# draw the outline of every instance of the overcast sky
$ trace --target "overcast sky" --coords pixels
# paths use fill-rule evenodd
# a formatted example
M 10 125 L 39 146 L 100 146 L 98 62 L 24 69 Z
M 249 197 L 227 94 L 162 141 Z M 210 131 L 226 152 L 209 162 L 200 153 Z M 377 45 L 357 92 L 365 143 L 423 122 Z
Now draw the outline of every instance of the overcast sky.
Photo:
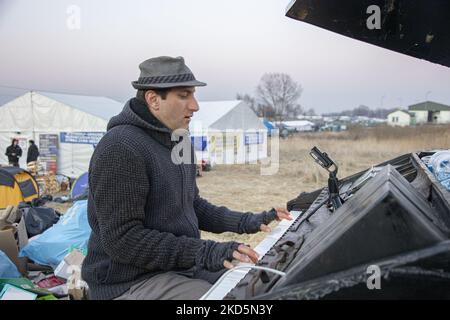
M 282 72 L 290 74 L 305 89 L 299 101 L 305 109 L 313 108 L 320 113 L 354 108 L 363 103 L 372 108 L 405 106 L 428 99 L 450 105 L 450 69 L 356 41 L 285 17 L 288 0 L 120 0 L 0 0 L 0 86 L 6 86 L 60 92 L 107 96 L 124 101 L 135 94 L 130 82 L 139 76 L 138 64 L 145 59 L 158 55 L 183 56 L 199 80 L 207 82 L 208 86 L 197 90 L 198 100 L 221 100 L 234 99 L 237 92 L 253 94 L 261 76 L 268 72 Z M 21 90 L 0 88 L 0 104 L 20 94 Z M 80 9 L 79 30 L 71 4 Z

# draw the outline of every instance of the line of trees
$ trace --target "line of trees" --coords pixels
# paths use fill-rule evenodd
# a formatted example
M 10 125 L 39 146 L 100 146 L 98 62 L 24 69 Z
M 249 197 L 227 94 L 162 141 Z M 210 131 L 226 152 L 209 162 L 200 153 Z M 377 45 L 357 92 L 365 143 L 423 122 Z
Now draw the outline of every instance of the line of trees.
M 385 119 L 389 113 L 393 112 L 397 110 L 396 108 L 392 109 L 386 109 L 382 108 L 376 109 L 375 110 L 371 109 L 368 106 L 362 105 L 359 106 L 351 110 L 345 110 L 341 112 L 337 112 L 324 114 L 326 116 L 348 116 L 352 117 L 359 116 L 365 116 L 371 118 L 376 118 Z

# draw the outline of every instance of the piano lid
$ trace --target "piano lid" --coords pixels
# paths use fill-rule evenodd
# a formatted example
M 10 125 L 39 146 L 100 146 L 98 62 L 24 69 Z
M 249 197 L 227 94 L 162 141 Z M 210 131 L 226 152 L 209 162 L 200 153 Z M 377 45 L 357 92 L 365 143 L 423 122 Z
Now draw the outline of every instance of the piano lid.
M 301 21 L 311 24 L 348 37 L 414 57 L 450 67 L 450 1 L 445 0 L 325 0 L 292 0 L 287 9 L 286 16 Z M 368 24 L 373 27 L 376 20 L 370 19 L 374 17 L 375 11 L 366 12 L 370 5 L 377 5 L 380 9 L 380 29 L 369 29 Z

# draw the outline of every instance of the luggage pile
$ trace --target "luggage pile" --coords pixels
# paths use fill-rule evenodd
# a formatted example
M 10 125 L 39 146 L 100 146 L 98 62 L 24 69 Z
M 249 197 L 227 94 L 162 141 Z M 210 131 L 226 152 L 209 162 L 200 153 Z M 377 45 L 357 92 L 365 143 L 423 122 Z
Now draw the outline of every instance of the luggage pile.
M 54 209 L 43 206 L 35 206 L 31 203 L 22 202 L 17 206 L 10 206 L 0 211 L 0 300 L 77 300 L 88 299 L 88 288 L 86 284 L 81 278 L 81 266 L 87 251 L 87 244 L 91 231 L 87 218 L 87 200 L 80 200 L 74 202 L 71 208 L 63 215 Z M 34 202 L 42 205 L 43 201 Z
M 41 195 L 50 195 L 61 192 L 61 185 L 58 181 L 57 177 L 53 172 L 52 174 L 51 172 L 44 175 L 40 175 L 35 177 L 36 180 L 39 186 L 39 190 Z
M 31 173 L 34 176 L 40 175 L 44 175 L 45 173 L 45 169 L 43 165 L 37 161 L 33 161 L 28 163 L 27 164 L 27 171 Z

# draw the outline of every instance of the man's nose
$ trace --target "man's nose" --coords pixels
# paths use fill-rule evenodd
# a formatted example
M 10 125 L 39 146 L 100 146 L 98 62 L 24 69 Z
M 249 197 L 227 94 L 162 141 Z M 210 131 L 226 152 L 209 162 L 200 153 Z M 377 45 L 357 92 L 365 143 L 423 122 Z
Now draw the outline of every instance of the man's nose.
M 199 109 L 199 105 L 196 99 L 197 98 L 193 98 L 189 107 L 190 110 L 194 112 L 197 112 Z

